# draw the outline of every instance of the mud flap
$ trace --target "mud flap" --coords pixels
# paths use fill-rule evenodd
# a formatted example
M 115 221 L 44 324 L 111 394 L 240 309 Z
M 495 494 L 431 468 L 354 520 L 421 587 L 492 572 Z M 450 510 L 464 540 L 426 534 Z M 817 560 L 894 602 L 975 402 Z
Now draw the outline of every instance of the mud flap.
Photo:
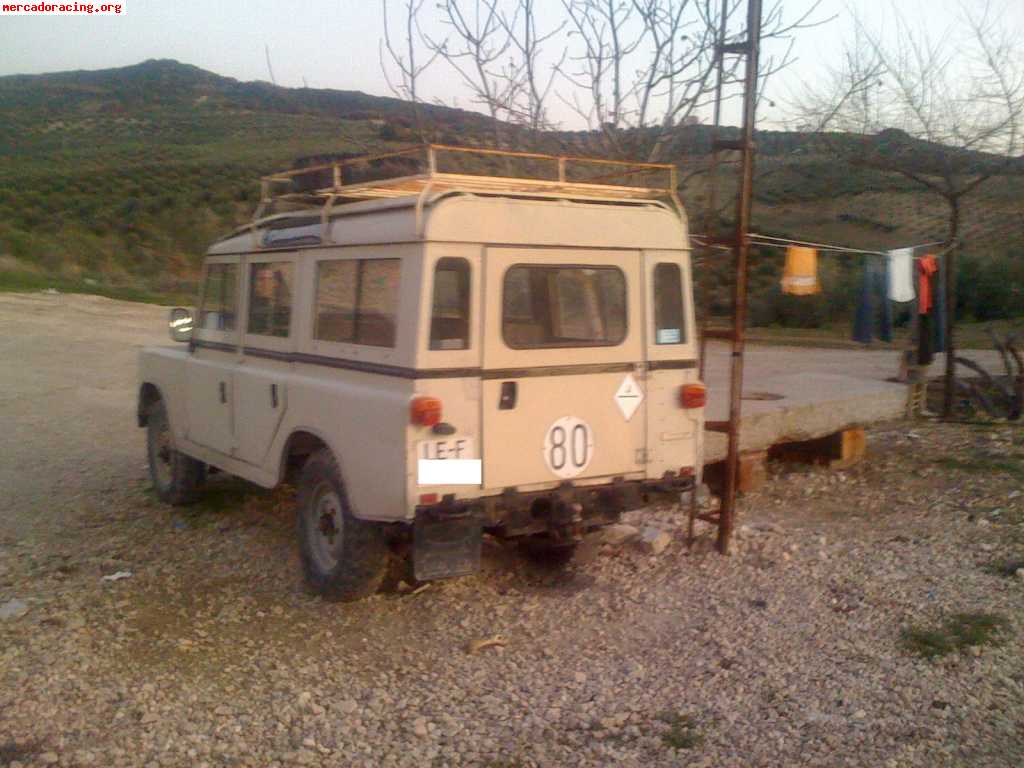
M 414 523 L 413 554 L 414 577 L 421 582 L 468 575 L 479 571 L 483 530 L 481 516 L 467 510 L 455 515 L 438 513 L 432 510 L 419 510 Z

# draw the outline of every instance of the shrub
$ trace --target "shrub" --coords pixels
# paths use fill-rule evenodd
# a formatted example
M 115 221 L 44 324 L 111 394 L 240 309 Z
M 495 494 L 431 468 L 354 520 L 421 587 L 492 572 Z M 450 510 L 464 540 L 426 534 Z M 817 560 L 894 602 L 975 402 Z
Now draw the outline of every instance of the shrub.
M 942 626 L 937 628 L 908 627 L 901 632 L 901 643 L 907 651 L 928 659 L 944 655 L 954 651 L 960 651 L 968 647 L 998 643 L 1009 627 L 1009 621 L 1003 616 L 985 613 L 958 613 L 946 620 Z
M 965 253 L 959 258 L 957 273 L 957 319 L 971 318 L 981 321 L 1012 318 L 1024 314 L 1024 251 L 1019 251 L 981 257 Z

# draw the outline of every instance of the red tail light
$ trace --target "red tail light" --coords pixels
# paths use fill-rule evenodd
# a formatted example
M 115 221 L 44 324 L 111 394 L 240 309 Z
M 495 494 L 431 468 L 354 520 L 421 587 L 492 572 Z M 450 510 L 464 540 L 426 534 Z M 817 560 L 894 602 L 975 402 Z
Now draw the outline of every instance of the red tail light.
M 702 384 L 687 384 L 680 388 L 680 403 L 683 408 L 692 409 L 705 407 L 706 401 L 706 387 Z
M 410 415 L 411 423 L 420 426 L 431 427 L 439 423 L 442 419 L 442 402 L 437 398 L 426 396 L 418 396 L 411 401 L 410 408 Z

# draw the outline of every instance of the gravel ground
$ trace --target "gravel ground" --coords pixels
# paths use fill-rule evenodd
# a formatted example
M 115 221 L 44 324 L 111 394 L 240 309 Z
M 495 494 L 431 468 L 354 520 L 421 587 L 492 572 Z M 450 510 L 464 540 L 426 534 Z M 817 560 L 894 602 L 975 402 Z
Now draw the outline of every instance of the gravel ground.
M 686 549 L 684 516 L 670 505 L 632 514 L 626 522 L 669 531 L 672 543 L 658 555 L 594 535 L 564 572 L 530 566 L 511 549 L 487 540 L 482 574 L 345 605 L 326 604 L 302 591 L 294 543 L 290 488 L 268 493 L 229 478 L 214 477 L 204 503 L 184 511 L 163 506 L 151 496 L 143 473 L 142 431 L 133 433 L 91 437 L 98 457 L 73 455 L 68 463 L 100 461 L 107 450 L 135 457 L 103 480 L 82 480 L 70 469 L 52 489 L 61 509 L 59 525 L 7 526 L 0 542 L 0 632 L 0 765 L 127 766 L 723 766 L 1020 766 L 1024 761 L 1023 579 L 1004 565 L 1024 555 L 1024 431 L 1004 425 L 889 424 L 869 431 L 870 460 L 844 472 L 776 464 L 766 489 L 743 497 L 737 551 L 729 558 L 710 553 L 708 537 Z M 910 625 L 934 626 L 963 611 L 984 611 L 1007 617 L 1001 641 L 926 661 L 901 645 L 901 632 Z M 470 643 L 497 635 L 507 643 L 468 653 Z

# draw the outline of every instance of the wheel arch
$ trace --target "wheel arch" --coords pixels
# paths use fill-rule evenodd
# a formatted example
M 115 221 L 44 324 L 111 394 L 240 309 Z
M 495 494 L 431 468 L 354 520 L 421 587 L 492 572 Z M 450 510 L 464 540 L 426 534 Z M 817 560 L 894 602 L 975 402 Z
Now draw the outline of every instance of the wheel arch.
M 278 482 L 288 482 L 294 484 L 305 460 L 319 449 L 327 449 L 332 453 L 338 465 L 344 483 L 344 475 L 342 458 L 337 450 L 331 445 L 326 436 L 317 429 L 303 426 L 293 428 L 283 445 L 278 466 L 277 478 Z
M 148 424 L 148 413 L 151 406 L 157 402 L 163 400 L 163 396 L 159 388 L 154 384 L 150 382 L 145 382 L 140 385 L 138 396 L 137 409 L 137 423 L 139 427 L 146 427 Z

